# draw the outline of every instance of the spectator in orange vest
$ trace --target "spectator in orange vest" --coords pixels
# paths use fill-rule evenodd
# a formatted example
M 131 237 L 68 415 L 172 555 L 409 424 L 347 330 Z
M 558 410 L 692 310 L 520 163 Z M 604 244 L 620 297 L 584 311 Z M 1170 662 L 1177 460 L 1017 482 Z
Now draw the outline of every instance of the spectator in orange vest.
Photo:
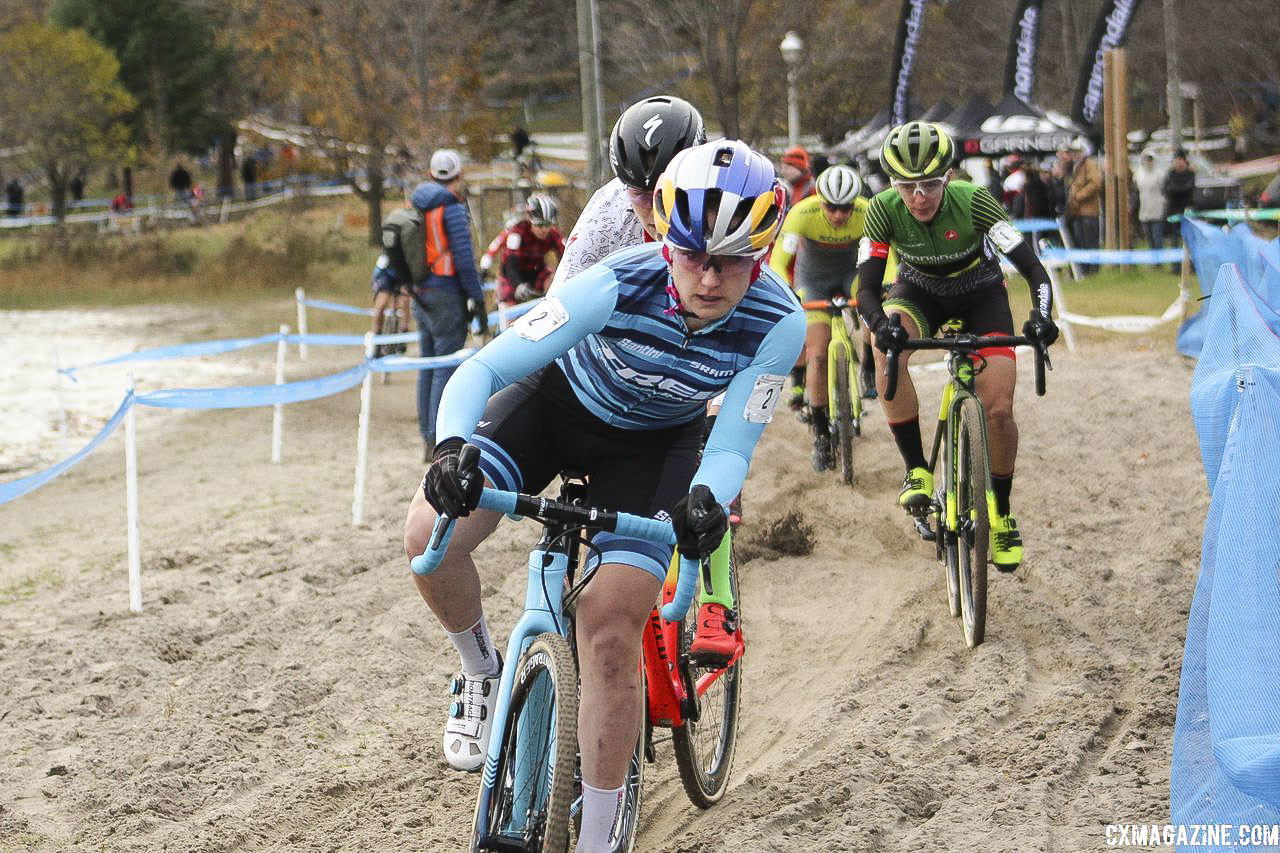
M 471 241 L 470 221 L 464 200 L 465 188 L 460 154 L 452 149 L 439 149 L 432 156 L 429 166 L 430 180 L 419 185 L 411 194 L 411 204 L 423 213 L 423 229 L 429 273 L 423 281 L 413 283 L 415 297 L 413 310 L 420 337 L 420 356 L 446 356 L 464 348 L 469 318 L 479 319 L 483 331 L 487 329 L 487 314 Z M 425 446 L 424 461 L 431 461 L 434 453 L 436 415 L 443 390 L 455 367 L 419 371 L 418 402 L 419 427 Z

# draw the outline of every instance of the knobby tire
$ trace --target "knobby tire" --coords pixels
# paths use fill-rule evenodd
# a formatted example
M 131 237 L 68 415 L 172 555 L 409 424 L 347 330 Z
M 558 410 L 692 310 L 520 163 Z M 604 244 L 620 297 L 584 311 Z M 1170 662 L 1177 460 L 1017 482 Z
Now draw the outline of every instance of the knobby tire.
M 701 713 L 697 722 L 686 719 L 684 724 L 672 729 L 672 744 L 681 781 L 690 801 L 699 808 L 708 808 L 722 799 L 728 785 L 736 743 L 741 687 L 741 658 L 725 670 L 702 697 L 696 699 Z M 697 616 L 690 616 L 681 622 L 680 659 L 686 659 L 693 639 Z M 730 550 L 730 580 L 741 626 L 742 607 L 738 592 L 735 555 Z M 692 665 L 692 681 L 696 684 L 699 676 L 716 669 Z
M 969 397 L 963 400 L 958 410 L 958 422 L 955 434 L 958 518 L 960 524 L 958 577 L 960 590 L 961 616 L 967 645 L 972 649 L 982 643 L 985 633 L 987 590 L 987 564 L 990 534 L 986 486 L 989 482 L 988 457 L 983 411 L 975 398 Z
M 575 794 L 574 783 L 578 747 L 577 738 L 578 696 L 577 671 L 568 641 L 556 633 L 539 634 L 519 659 L 506 718 L 493 736 L 503 736 L 503 747 L 498 764 L 493 798 L 485 835 L 523 844 L 530 851 L 567 851 L 570 809 Z
M 853 485 L 853 441 L 854 435 L 853 404 L 850 379 L 851 365 L 847 351 L 842 348 L 837 351 L 835 362 L 831 368 L 835 371 L 835 384 L 836 399 L 833 406 L 836 417 L 836 435 L 842 470 L 843 482 L 847 485 Z

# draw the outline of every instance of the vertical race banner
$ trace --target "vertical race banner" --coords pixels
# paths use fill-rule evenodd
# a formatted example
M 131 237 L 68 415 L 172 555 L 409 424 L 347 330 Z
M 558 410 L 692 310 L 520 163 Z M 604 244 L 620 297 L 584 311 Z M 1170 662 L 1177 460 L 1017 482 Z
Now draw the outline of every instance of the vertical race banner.
M 1107 0 L 1101 11 L 1082 64 L 1072 117 L 1086 126 L 1097 126 L 1101 120 L 1103 100 L 1104 53 L 1123 44 L 1140 0 Z
M 900 22 L 897 35 L 893 67 L 894 72 L 891 84 L 890 123 L 895 126 L 908 120 L 910 79 L 915 60 L 927 0 L 904 0 Z
M 1041 0 L 1019 0 L 1014 19 L 1005 72 L 1004 94 L 1013 94 L 1025 103 L 1031 102 L 1035 79 L 1035 61 L 1039 43 L 1041 8 Z

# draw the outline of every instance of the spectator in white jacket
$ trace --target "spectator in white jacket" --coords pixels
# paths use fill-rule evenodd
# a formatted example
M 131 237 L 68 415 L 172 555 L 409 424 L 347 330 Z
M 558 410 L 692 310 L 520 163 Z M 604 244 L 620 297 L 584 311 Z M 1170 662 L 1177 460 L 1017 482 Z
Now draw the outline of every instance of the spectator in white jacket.
M 1164 216 L 1165 202 L 1162 186 L 1164 175 L 1155 165 L 1154 158 L 1151 154 L 1144 154 L 1139 167 L 1135 170 L 1134 179 L 1139 201 L 1138 217 L 1152 249 L 1161 249 L 1164 245 L 1165 220 Z

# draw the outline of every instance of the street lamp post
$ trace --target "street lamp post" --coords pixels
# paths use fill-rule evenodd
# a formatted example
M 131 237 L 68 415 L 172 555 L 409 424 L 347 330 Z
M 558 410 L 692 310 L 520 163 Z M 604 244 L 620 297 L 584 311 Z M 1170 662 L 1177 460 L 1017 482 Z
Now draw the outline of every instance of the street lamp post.
M 788 106 L 788 145 L 793 148 L 799 144 L 799 108 L 797 87 L 798 67 L 804 48 L 803 40 L 793 31 L 788 31 L 780 44 L 780 50 L 787 66 Z

